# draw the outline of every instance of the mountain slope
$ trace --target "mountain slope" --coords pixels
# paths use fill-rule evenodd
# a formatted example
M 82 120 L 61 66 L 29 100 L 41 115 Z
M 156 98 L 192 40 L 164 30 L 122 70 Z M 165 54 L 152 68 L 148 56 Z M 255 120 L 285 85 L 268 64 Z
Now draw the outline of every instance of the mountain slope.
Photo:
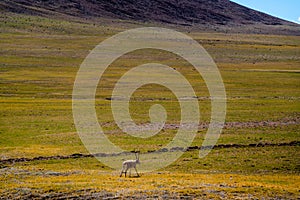
M 73 18 L 96 19 L 102 18 L 130 20 L 144 22 L 151 22 L 195 27 L 196 26 L 220 26 L 233 27 L 254 25 L 275 26 L 290 26 L 299 28 L 299 25 L 250 9 L 227 0 L 139 0 L 37 0 L 4 0 L 0 2 L 0 10 L 7 12 L 18 13 L 30 15 L 37 15 L 47 17 Z

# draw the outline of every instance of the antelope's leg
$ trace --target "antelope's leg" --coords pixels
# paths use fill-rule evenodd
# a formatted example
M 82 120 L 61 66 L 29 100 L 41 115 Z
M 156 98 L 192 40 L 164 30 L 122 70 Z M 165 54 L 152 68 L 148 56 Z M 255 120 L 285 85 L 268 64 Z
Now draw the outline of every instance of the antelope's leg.
M 121 177 L 124 172 L 124 166 L 123 164 L 120 176 Z
M 125 170 L 125 178 L 128 170 L 128 166 Z
M 134 167 L 135 170 L 137 174 L 137 176 L 140 176 L 137 171 L 136 167 Z

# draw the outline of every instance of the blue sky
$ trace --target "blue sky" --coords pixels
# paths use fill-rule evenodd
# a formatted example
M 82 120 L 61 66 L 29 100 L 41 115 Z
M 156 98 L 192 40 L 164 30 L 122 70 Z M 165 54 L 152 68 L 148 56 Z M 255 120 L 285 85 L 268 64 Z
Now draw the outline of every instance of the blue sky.
M 267 13 L 280 18 L 299 23 L 300 25 L 300 0 L 230 0 L 237 3 L 251 8 L 257 10 Z

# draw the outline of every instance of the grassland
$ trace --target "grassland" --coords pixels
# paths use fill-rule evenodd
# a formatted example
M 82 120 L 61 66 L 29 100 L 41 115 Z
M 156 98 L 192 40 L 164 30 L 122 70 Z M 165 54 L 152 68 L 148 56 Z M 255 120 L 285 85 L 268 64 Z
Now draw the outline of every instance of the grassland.
M 300 131 L 300 38 L 295 36 L 259 35 L 192 32 L 188 33 L 206 48 L 216 62 L 220 70 L 226 87 L 228 106 L 226 122 L 231 125 L 224 130 L 217 144 L 234 144 L 243 145 L 263 143 L 276 144 L 272 146 L 215 149 L 204 159 L 198 158 L 198 151 L 188 151 L 173 164 L 159 171 L 144 174 L 139 178 L 119 178 L 117 171 L 108 168 L 93 158 L 35 160 L 27 162 L 1 162 L 0 176 L 1 182 L 0 192 L 3 198 L 64 197 L 108 197 L 112 196 L 141 198 L 147 196 L 173 198 L 228 198 L 232 199 L 279 198 L 290 199 L 299 197 L 300 171 L 299 154 L 299 146 L 275 146 L 278 144 L 299 141 Z M 20 15 L 1 15 L 0 28 L 0 157 L 2 161 L 12 158 L 32 158 L 40 156 L 70 155 L 75 153 L 88 154 L 76 132 L 72 112 L 72 90 L 77 71 L 84 58 L 101 41 L 126 27 L 135 27 L 139 25 L 120 21 L 119 28 L 113 28 L 111 22 L 105 21 L 101 24 L 73 22 Z M 155 59 L 174 68 L 180 72 L 190 81 L 199 99 L 201 123 L 208 123 L 210 116 L 210 104 L 208 91 L 202 79 L 187 62 L 169 53 L 151 50 L 145 50 L 127 54 L 115 61 L 101 79 L 97 92 L 96 110 L 101 124 L 110 140 L 127 150 L 139 148 L 142 153 L 160 148 L 173 138 L 176 130 L 167 128 L 159 134 L 146 140 L 133 138 L 123 133 L 114 122 L 110 108 L 109 98 L 115 83 L 125 72 L 135 66 L 150 61 L 147 55 L 151 54 L 151 60 Z M 177 101 L 172 93 L 159 86 L 150 85 L 140 88 L 134 95 L 131 105 L 132 116 L 139 123 L 149 122 L 148 109 L 154 103 L 161 103 L 168 111 L 168 124 L 178 124 L 180 120 Z M 198 133 L 192 145 L 201 146 L 206 131 L 203 127 Z

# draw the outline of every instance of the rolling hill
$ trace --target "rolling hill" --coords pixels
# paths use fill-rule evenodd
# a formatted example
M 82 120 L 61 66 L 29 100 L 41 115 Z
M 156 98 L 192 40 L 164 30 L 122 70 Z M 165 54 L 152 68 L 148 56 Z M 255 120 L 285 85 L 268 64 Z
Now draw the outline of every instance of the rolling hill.
M 116 19 L 150 23 L 157 23 L 167 25 L 194 27 L 198 28 L 228 30 L 236 29 L 254 32 L 262 32 L 275 33 L 279 32 L 283 34 L 299 34 L 300 30 L 300 26 L 294 23 L 283 20 L 248 8 L 227 0 L 194 0 L 190 1 L 184 0 L 151 0 L 147 1 L 141 0 L 113 0 L 109 1 L 103 0 L 41 0 L 37 1 L 33 0 L 5 0 L 0 2 L 0 11 L 6 12 L 55 18 L 82 20 L 83 19 L 96 21 L 102 18 L 109 19 Z

